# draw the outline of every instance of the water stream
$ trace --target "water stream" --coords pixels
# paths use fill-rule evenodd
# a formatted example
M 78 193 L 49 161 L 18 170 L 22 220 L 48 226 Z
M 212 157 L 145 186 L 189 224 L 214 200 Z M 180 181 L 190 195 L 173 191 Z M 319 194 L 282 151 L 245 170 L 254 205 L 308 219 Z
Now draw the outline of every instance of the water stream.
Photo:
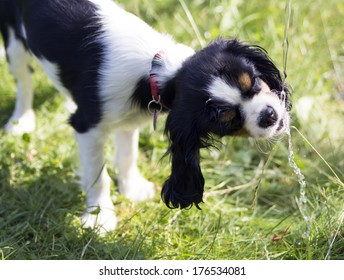
M 310 236 L 310 227 L 311 229 L 310 217 L 308 213 L 307 205 L 306 186 L 307 186 L 305 178 L 300 169 L 297 165 L 295 161 L 290 129 L 289 127 L 286 131 L 287 136 L 288 134 L 289 151 L 289 155 L 288 159 L 290 167 L 293 169 L 293 172 L 297 177 L 300 187 L 300 195 L 298 200 L 297 201 L 298 206 L 302 216 L 306 223 L 306 229 L 304 233 L 303 232 L 303 237 L 308 239 Z

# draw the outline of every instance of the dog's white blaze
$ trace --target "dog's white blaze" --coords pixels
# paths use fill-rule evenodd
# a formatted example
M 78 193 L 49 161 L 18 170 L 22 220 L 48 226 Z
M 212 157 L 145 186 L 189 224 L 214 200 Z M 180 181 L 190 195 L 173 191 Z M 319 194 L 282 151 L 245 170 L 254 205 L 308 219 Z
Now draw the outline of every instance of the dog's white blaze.
M 242 100 L 241 95 L 239 89 L 231 86 L 222 79 L 220 78 L 215 78 L 209 87 L 208 90 L 213 98 L 221 100 L 228 103 L 233 104 L 233 105 L 238 104 L 238 105 L 242 103 Z

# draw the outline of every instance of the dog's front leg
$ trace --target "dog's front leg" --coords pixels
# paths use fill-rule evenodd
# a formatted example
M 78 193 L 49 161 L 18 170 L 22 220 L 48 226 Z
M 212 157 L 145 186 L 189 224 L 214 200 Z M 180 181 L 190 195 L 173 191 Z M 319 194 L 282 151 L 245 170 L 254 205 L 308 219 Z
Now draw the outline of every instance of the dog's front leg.
M 76 133 L 76 136 L 79 148 L 80 168 L 80 173 L 81 183 L 86 194 L 87 209 L 82 218 L 83 225 L 86 227 L 90 227 L 98 229 L 102 233 L 112 230 L 116 227 L 117 220 L 115 215 L 114 208 L 110 194 L 110 190 L 111 180 L 108 174 L 105 166 L 103 152 L 106 135 L 101 129 L 96 127 L 85 133 Z
M 133 201 L 141 201 L 152 198 L 154 195 L 154 191 L 153 184 L 145 179 L 140 173 L 137 166 L 138 152 L 139 129 L 131 129 L 118 129 L 115 134 L 115 139 L 114 141 L 116 154 L 115 155 L 115 163 L 118 169 L 118 186 L 120 193 L 128 198 Z

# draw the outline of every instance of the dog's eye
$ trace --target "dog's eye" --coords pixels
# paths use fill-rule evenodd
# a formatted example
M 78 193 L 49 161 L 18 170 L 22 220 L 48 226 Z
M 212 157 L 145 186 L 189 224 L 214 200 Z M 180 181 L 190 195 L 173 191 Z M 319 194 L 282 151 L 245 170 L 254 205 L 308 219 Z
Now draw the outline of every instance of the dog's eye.
M 236 110 L 232 109 L 228 109 L 230 110 L 224 110 L 219 112 L 218 120 L 221 122 L 231 122 L 236 116 Z
M 253 85 L 251 89 L 252 94 L 256 94 L 260 92 L 261 90 L 261 82 L 258 78 L 254 78 Z

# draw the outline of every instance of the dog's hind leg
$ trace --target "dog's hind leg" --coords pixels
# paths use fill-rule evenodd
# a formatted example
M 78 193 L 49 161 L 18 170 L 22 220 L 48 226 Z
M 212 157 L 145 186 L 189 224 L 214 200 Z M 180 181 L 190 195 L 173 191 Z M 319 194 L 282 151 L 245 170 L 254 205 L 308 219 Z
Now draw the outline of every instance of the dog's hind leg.
M 138 151 L 139 129 L 126 129 L 125 128 L 116 130 L 114 143 L 115 145 L 115 163 L 117 167 L 118 171 L 118 187 L 121 194 L 127 197 L 133 201 L 141 201 L 152 198 L 154 195 L 154 189 L 153 184 L 145 179 L 140 173 L 137 166 L 138 155 Z
M 76 136 L 79 148 L 80 170 L 80 175 L 81 183 L 86 194 L 87 209 L 82 218 L 83 227 L 89 227 L 97 229 L 101 234 L 112 230 L 116 227 L 117 221 L 110 193 L 111 180 L 106 170 L 103 152 L 104 146 L 106 139 L 106 134 L 98 126 L 85 133 L 76 133 Z
M 20 135 L 31 132 L 35 129 L 35 115 L 32 107 L 33 99 L 33 86 L 32 69 L 30 65 L 31 56 L 22 39 L 18 38 L 13 29 L 9 27 L 8 32 L 8 41 L 6 45 L 6 53 L 10 70 L 15 79 L 17 92 L 16 101 L 14 111 L 11 117 L 5 126 L 5 130 L 9 133 L 15 135 Z

